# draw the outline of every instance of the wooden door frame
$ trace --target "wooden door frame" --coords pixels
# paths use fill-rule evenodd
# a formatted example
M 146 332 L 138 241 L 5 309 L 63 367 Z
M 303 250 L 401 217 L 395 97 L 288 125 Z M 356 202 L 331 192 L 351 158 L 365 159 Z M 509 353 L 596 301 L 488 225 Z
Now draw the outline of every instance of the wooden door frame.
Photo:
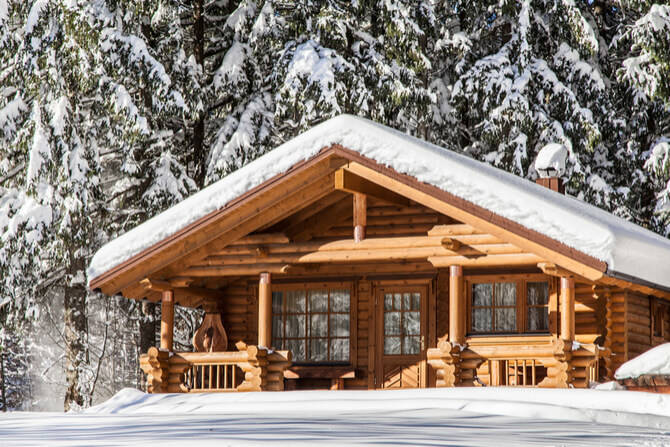
M 435 300 L 435 279 L 420 279 L 422 280 L 376 281 L 374 289 L 375 304 L 374 313 L 375 322 L 374 329 L 374 336 L 376 351 L 374 355 L 374 389 L 381 389 L 383 384 L 384 330 L 384 306 L 383 293 L 390 291 L 420 291 L 423 296 L 421 303 L 421 333 L 424 338 L 420 355 L 420 388 L 430 387 L 434 378 L 434 374 L 429 374 L 426 356 L 426 351 L 435 344 L 434 338 L 435 326 L 435 315 L 432 311 L 436 307 Z

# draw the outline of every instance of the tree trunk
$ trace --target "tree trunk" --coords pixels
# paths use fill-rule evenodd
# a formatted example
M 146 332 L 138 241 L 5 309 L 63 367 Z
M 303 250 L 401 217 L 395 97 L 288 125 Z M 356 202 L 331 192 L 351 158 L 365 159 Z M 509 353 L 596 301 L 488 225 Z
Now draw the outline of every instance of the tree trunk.
M 84 284 L 74 284 L 65 287 L 64 306 L 64 336 L 66 343 L 66 377 L 68 386 L 65 397 L 64 406 L 65 411 L 82 407 L 87 403 L 84 379 L 81 374 L 83 368 L 88 362 L 89 358 L 87 335 L 86 303 L 87 293 Z
M 203 111 L 193 125 L 193 140 L 192 138 L 193 152 L 192 164 L 194 171 L 194 179 L 199 189 L 204 186 L 206 171 L 205 134 L 205 112 Z M 193 48 L 195 61 L 201 66 L 203 76 L 205 72 L 204 59 L 204 49 L 205 45 L 204 38 L 204 19 L 203 0 L 195 0 L 193 7 L 194 23 L 193 30 L 194 44 Z

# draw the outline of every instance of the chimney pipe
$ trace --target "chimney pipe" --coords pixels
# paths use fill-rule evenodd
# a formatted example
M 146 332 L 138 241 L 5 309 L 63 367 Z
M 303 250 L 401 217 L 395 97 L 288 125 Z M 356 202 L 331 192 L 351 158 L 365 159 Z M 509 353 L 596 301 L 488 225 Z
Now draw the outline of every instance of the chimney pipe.
M 557 177 L 553 177 L 541 178 L 541 177 L 536 179 L 537 184 L 545 187 L 565 195 L 565 190 L 562 178 Z

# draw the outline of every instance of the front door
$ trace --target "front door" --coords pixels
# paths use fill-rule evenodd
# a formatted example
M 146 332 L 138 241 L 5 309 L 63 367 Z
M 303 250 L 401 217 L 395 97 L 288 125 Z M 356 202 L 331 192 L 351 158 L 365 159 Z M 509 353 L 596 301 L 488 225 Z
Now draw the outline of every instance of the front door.
M 422 388 L 427 386 L 426 355 L 426 330 L 427 286 L 400 286 L 398 287 L 381 287 L 377 289 L 377 338 L 376 387 L 385 389 L 394 388 Z

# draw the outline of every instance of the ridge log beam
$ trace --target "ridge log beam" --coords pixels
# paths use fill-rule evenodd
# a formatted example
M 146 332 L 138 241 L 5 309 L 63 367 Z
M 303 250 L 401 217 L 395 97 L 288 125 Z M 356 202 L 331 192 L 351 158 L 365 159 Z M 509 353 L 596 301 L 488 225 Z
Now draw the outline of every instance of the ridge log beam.
M 335 172 L 335 189 L 347 192 L 354 194 L 359 193 L 379 199 L 392 204 L 408 207 L 412 204 L 409 199 L 377 184 L 369 181 L 362 177 L 344 168 L 341 168 Z

